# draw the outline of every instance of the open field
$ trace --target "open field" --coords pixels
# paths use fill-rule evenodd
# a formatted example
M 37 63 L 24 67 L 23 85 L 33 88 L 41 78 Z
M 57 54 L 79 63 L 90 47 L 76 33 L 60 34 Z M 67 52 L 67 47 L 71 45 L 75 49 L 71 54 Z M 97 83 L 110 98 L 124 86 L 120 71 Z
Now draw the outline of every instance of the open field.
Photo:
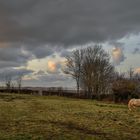
M 106 103 L 90 100 L 73 99 L 61 97 L 53 96 L 36 96 L 11 94 L 0 94 L 0 139 L 3 140 L 64 140 L 130 140 L 128 139 L 137 140 L 140 138 L 140 108 L 133 112 L 129 112 L 126 105 L 122 105 Z

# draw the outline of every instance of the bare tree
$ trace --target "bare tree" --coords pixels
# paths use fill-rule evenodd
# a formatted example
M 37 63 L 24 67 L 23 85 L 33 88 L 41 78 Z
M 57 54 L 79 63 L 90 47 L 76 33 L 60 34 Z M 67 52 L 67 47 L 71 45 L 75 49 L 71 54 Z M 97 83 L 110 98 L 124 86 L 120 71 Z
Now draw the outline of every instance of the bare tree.
M 23 75 L 18 75 L 17 79 L 16 80 L 17 85 L 18 89 L 18 93 L 22 92 L 21 91 L 22 83 Z
M 5 76 L 5 86 L 7 91 L 10 92 L 12 85 L 12 76 L 7 74 Z
M 82 71 L 81 79 L 84 86 L 85 84 L 87 91 L 87 96 L 91 98 L 93 94 L 100 95 L 98 94 L 109 92 L 111 83 L 110 82 L 113 76 L 114 72 L 114 67 L 111 65 L 110 60 L 109 54 L 104 51 L 100 45 L 96 45 L 93 47 L 89 47 L 85 49 L 84 48 L 84 52 L 83 61 L 84 59 L 82 66 Z
M 135 76 L 134 71 L 132 67 L 131 66 L 128 72 L 129 79 L 132 80 L 134 77 Z
M 72 76 L 73 78 L 74 79 L 75 79 L 77 87 L 77 92 L 79 95 L 80 83 L 81 68 L 83 55 L 83 50 L 76 50 L 74 51 L 73 51 L 71 56 L 67 56 L 66 59 L 66 68 L 64 69 L 64 73 Z
M 64 71 L 65 73 L 70 75 L 76 80 L 77 86 L 77 91 L 79 94 L 79 87 L 83 88 L 87 91 L 86 94 L 89 98 L 91 98 L 93 94 L 97 94 L 108 92 L 110 89 L 110 83 L 112 76 L 113 78 L 114 71 L 114 67 L 111 65 L 110 60 L 109 54 L 104 51 L 101 46 L 97 45 L 93 46 L 95 47 L 90 47 L 83 49 L 77 50 L 72 53 L 72 55 L 66 58 L 67 62 L 65 71 Z
M 114 80 L 122 80 L 127 78 L 125 77 L 126 75 L 126 73 L 122 72 L 122 73 L 116 71 L 114 74 Z

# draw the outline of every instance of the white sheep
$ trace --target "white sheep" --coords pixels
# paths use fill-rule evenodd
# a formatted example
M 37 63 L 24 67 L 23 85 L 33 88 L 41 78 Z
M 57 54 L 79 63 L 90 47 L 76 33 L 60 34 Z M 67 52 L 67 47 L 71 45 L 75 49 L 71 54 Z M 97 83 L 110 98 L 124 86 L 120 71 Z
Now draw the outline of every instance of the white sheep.
M 140 107 L 140 99 L 130 99 L 128 103 L 128 108 L 130 111 L 136 107 Z

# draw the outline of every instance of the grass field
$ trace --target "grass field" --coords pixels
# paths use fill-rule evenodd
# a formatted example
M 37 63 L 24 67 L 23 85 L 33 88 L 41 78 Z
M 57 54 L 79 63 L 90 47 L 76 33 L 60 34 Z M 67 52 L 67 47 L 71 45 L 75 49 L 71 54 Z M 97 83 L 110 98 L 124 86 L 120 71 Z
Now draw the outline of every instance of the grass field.
M 130 140 L 128 139 L 136 140 L 140 140 L 140 110 L 138 109 L 133 112 L 128 111 L 127 106 L 125 105 L 112 104 L 108 103 L 99 102 L 92 100 L 88 100 L 74 99 L 52 96 L 53 97 L 23 95 L 11 94 L 0 94 L 0 140 L 61 140 Z

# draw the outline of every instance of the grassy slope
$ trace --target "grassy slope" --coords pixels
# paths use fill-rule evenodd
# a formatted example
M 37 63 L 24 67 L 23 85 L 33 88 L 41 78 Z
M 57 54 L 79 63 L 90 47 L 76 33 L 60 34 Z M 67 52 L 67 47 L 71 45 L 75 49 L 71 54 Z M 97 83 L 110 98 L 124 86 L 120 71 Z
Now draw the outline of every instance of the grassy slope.
M 18 95 L 0 94 L 0 139 L 5 140 L 9 139 L 10 140 L 45 140 L 49 139 L 58 140 L 103 140 L 113 140 L 125 139 L 123 140 L 136 139 L 140 139 L 140 110 L 138 109 L 134 112 L 129 112 L 126 105 L 106 104 L 106 103 L 89 100 L 72 99 L 59 97 L 44 97 L 24 95 Z

